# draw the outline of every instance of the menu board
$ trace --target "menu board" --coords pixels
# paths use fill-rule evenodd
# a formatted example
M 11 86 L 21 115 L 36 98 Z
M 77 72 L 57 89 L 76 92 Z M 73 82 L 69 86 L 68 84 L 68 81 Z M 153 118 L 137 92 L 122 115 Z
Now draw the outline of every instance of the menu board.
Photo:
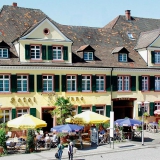
M 91 143 L 94 143 L 98 145 L 98 130 L 95 128 L 91 128 L 91 135 L 90 140 L 91 138 Z

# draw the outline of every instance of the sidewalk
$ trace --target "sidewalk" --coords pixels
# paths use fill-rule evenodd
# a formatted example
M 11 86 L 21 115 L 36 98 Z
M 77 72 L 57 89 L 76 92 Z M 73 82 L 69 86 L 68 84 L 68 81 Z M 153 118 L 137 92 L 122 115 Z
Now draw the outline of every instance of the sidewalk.
M 86 147 L 82 150 L 77 150 L 76 154 L 74 154 L 74 159 L 87 155 L 94 155 L 99 154 L 116 152 L 120 152 L 128 150 L 133 150 L 146 148 L 150 148 L 158 146 L 160 146 L 160 135 L 159 133 L 155 134 L 149 133 L 145 133 L 145 139 L 144 146 L 142 146 L 141 141 L 134 141 L 118 142 L 114 143 L 114 150 L 113 148 L 113 144 L 108 144 L 95 147 Z M 43 151 L 35 153 L 27 154 L 17 154 L 9 155 L 4 157 L 0 157 L 1 160 L 7 160 L 13 158 L 11 159 L 18 160 L 56 160 L 55 155 L 57 149 L 50 149 L 52 150 Z M 67 147 L 63 150 L 63 154 L 62 159 L 68 159 Z

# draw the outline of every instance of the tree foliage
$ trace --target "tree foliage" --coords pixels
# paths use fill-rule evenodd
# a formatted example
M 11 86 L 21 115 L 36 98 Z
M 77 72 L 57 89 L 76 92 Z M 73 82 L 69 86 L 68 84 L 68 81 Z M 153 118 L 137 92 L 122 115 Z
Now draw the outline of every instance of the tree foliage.
M 73 106 L 70 101 L 69 98 L 59 97 L 56 99 L 55 106 L 57 107 L 52 111 L 50 112 L 52 116 L 56 116 L 57 118 L 58 125 L 59 124 L 65 124 L 65 119 L 71 117 L 72 117 Z

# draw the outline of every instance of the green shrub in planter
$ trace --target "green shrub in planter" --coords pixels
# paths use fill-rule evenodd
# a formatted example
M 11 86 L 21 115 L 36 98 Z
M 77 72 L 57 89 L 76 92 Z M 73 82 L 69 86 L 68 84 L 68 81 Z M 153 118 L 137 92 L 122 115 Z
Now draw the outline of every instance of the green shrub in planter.
M 0 128 L 0 146 L 3 147 L 4 154 L 8 153 L 7 152 L 6 139 L 7 141 L 5 129 L 4 128 Z
M 35 139 L 34 141 L 35 134 L 34 130 L 29 129 L 27 132 L 27 136 L 26 145 L 26 152 L 29 153 L 35 150 Z

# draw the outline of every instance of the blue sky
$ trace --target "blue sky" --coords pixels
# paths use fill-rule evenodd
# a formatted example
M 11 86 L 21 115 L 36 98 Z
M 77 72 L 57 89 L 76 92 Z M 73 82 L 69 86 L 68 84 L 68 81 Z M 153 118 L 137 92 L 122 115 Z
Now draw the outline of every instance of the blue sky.
M 125 14 L 125 10 L 131 10 L 131 15 L 137 17 L 151 18 L 160 19 L 160 13 L 159 8 L 160 4 L 160 0 L 106 0 L 25 0 L 4 0 L 0 0 L 0 6 L 7 5 L 12 5 L 13 1 L 17 3 L 19 7 L 33 8 L 41 10 L 51 18 L 57 22 L 61 24 L 72 25 L 80 26 L 101 27 L 105 26 L 108 23 L 113 19 L 119 15 L 123 15 Z

